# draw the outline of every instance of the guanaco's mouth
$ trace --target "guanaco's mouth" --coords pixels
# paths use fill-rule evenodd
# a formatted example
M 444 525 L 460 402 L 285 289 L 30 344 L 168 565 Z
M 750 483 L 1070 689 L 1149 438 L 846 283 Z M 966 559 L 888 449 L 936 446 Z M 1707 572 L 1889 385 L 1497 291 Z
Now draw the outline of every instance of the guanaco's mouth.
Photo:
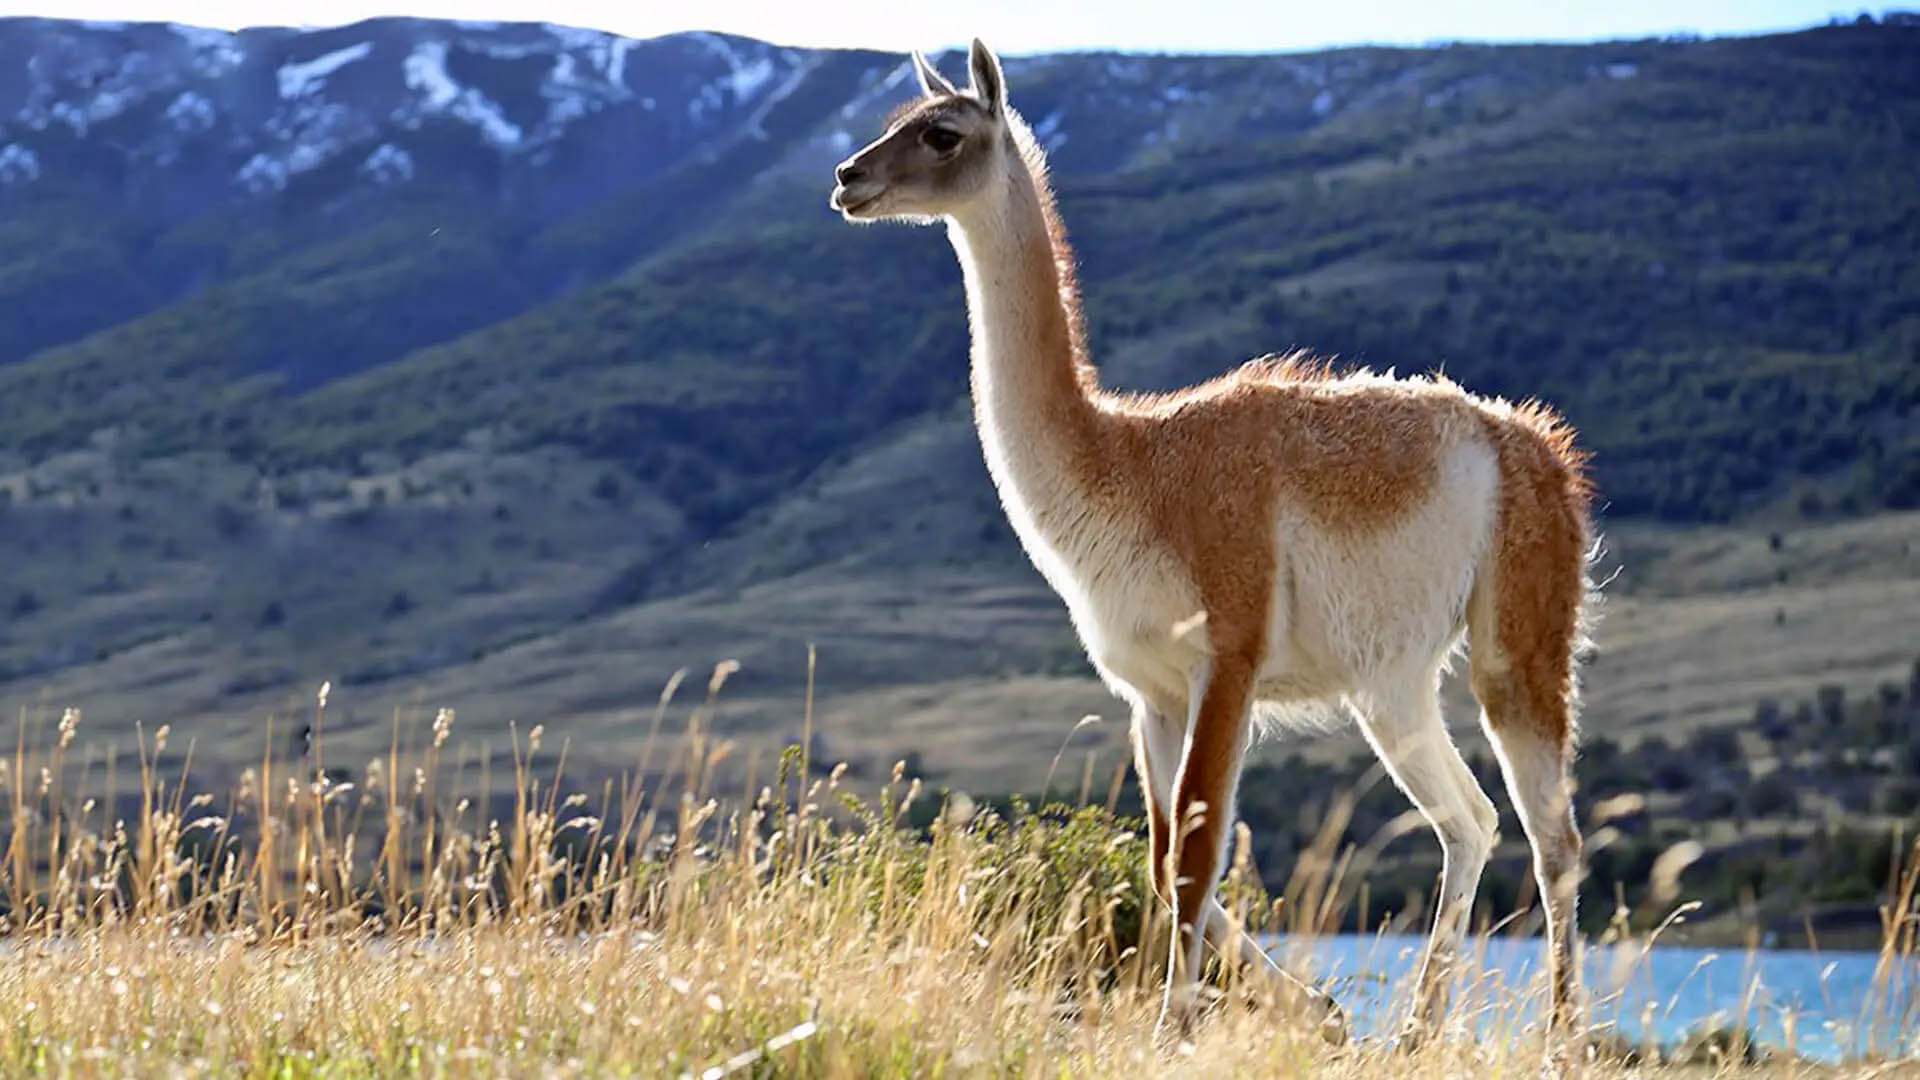
M 872 206 L 879 201 L 885 191 L 877 191 L 857 196 L 844 187 L 836 187 L 829 200 L 830 206 L 849 218 L 858 217 L 862 211 Z

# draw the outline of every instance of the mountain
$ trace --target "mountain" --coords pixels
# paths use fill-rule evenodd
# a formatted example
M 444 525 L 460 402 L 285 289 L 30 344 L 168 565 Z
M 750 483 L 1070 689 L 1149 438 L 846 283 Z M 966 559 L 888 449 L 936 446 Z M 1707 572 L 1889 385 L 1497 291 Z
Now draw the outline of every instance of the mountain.
M 676 664 L 753 655 L 737 686 L 770 716 L 791 703 L 803 636 L 831 642 L 822 691 L 863 697 L 863 718 L 903 709 L 900 688 L 952 679 L 996 702 L 990 679 L 1084 680 L 1063 620 L 1025 567 L 999 516 L 964 417 L 966 323 L 951 255 L 932 230 L 849 229 L 824 207 L 832 164 L 872 136 L 913 84 L 903 56 L 787 48 L 711 33 L 637 41 L 568 27 L 388 19 L 311 32 L 14 20 L 0 27 L 0 560 L 0 691 L 244 734 L 330 676 L 374 705 L 484 693 L 497 714 L 624 720 Z M 1678 527 L 1829 535 L 1920 501 L 1920 27 L 1892 19 L 1761 38 L 1387 49 L 1267 56 L 1050 55 L 1008 61 L 1011 94 L 1045 143 L 1082 264 L 1092 341 L 1110 383 L 1150 389 L 1196 380 L 1258 353 L 1301 345 L 1402 372 L 1439 369 L 1481 391 L 1555 401 L 1586 433 L 1612 533 L 1651 537 L 1617 589 L 1673 579 Z M 1874 573 L 1904 574 L 1908 556 L 1876 540 Z

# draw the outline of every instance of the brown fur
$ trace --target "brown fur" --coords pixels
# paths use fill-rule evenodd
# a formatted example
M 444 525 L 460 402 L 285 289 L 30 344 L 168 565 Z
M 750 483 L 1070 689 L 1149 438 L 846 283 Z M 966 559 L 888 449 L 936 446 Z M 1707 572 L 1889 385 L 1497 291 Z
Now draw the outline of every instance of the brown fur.
M 1586 456 L 1574 447 L 1572 430 L 1545 406 L 1529 401 L 1502 417 L 1490 411 L 1483 418 L 1499 459 L 1501 482 L 1495 557 L 1496 637 L 1512 672 L 1502 677 L 1477 666 L 1473 687 L 1496 728 L 1529 723 L 1558 745 L 1571 746 L 1572 706 L 1576 694 L 1574 656 L 1587 590 L 1585 571 L 1588 543 L 1587 509 L 1592 492 L 1584 470 Z
M 1232 640 L 1225 649 L 1216 644 L 1210 673 L 1174 786 L 1174 923 L 1187 933 L 1203 932 L 1202 913 L 1217 884 L 1233 813 L 1231 797 L 1251 729 L 1248 719 L 1254 681 L 1263 644 L 1256 628 L 1251 639 Z M 1234 619 L 1236 631 L 1244 624 Z

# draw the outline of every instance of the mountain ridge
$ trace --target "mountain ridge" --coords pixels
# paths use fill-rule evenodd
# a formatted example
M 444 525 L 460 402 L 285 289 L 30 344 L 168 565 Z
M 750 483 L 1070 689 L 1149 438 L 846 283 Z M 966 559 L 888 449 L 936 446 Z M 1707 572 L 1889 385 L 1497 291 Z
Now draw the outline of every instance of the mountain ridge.
M 911 582 L 939 582 L 957 629 L 921 628 L 919 653 L 855 634 L 872 653 L 834 691 L 889 702 L 885 672 L 928 673 L 990 697 L 988 674 L 1027 680 L 1046 699 L 1084 676 L 1063 620 L 1043 604 L 1001 518 L 965 417 L 966 320 L 952 255 L 931 231 L 846 228 L 824 205 L 832 164 L 872 135 L 913 83 L 904 57 L 691 34 L 636 42 L 562 27 L 383 20 L 310 32 L 219 33 L 0 20 L 0 267 L 0 556 L 0 689 L 152 705 L 176 724 L 204 714 L 233 730 L 320 677 L 390 702 L 460 672 L 502 693 L 501 710 L 543 711 L 557 667 L 494 683 L 480 672 L 503 656 L 554 656 L 587 704 L 633 689 L 635 674 L 581 635 L 599 627 L 670 667 L 734 646 L 792 659 L 794 644 L 755 622 L 816 596 L 850 626 L 912 625 Z M 1298 345 L 1403 373 L 1440 369 L 1478 391 L 1557 404 L 1594 448 L 1609 532 L 1716 523 L 1790 537 L 1920 504 L 1920 192 L 1920 29 L 1851 25 L 1755 38 L 1214 56 L 1042 55 L 1007 62 L 1012 97 L 1043 137 L 1081 264 L 1091 341 L 1108 383 L 1146 391 L 1198 380 L 1257 354 Z M 767 702 L 793 690 L 791 672 L 742 677 Z M 1674 574 L 1665 541 L 1624 580 Z

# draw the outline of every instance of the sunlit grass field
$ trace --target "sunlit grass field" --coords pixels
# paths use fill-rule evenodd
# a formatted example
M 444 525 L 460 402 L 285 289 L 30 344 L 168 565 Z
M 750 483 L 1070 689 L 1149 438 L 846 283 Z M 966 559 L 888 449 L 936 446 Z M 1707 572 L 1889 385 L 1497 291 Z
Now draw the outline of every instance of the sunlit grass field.
M 719 667 L 675 748 L 654 761 L 652 739 L 624 783 L 578 793 L 565 783 L 569 748 L 538 728 L 515 735 L 510 776 L 477 775 L 451 758 L 460 730 L 452 712 L 395 729 L 387 755 L 351 765 L 326 758 L 326 690 L 316 701 L 304 754 L 289 762 L 266 751 L 233 791 L 214 798 L 193 787 L 191 758 L 161 730 L 143 733 L 138 762 L 114 767 L 81 752 L 88 731 L 80 713 L 24 715 L 0 780 L 7 829 L 0 871 L 0 1076 L 259 1077 L 466 1076 L 1186 1076 L 1537 1077 L 1548 1059 L 1531 987 L 1467 995 L 1449 1035 L 1407 1052 L 1371 1035 L 1331 1044 L 1236 971 L 1216 971 L 1217 1004 L 1193 1043 L 1166 1048 L 1153 1040 L 1166 921 L 1145 890 L 1142 839 L 1086 789 L 1075 806 L 988 808 L 928 791 L 902 770 L 866 792 L 795 748 L 746 783 L 715 791 L 737 748 L 703 730 L 731 667 Z M 1583 1076 L 1914 1075 L 1920 1063 L 1871 1059 L 1830 1067 L 1748 1047 L 1736 1030 L 1675 1050 L 1632 1045 L 1605 1030 L 1606 1002 L 1593 1002 L 1594 1033 L 1564 1070 Z M 1267 896 L 1241 853 L 1223 887 L 1230 909 L 1254 931 L 1287 933 L 1290 945 L 1336 929 L 1364 873 L 1366 844 L 1346 844 L 1338 812 L 1284 891 Z M 1879 994 L 1894 1002 L 1916 967 L 1915 868 L 1887 909 Z M 1913 1016 L 1875 1015 L 1891 1047 Z M 1646 943 L 1620 922 L 1609 939 Z

